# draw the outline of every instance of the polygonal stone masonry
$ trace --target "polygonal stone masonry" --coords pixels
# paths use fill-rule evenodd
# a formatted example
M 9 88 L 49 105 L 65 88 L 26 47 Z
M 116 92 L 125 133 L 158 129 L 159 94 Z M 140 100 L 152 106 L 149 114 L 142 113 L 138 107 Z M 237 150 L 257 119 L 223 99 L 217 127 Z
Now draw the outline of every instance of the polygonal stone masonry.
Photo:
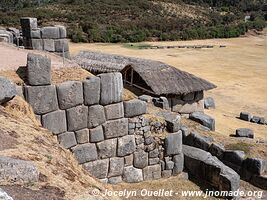
M 127 135 L 128 133 L 128 119 L 126 118 L 121 119 L 108 121 L 104 124 L 103 123 L 104 134 L 106 139 L 118 137 Z
M 108 158 L 115 157 L 117 152 L 117 138 L 113 139 L 105 140 L 96 144 L 98 152 L 98 154 L 99 158 L 103 159 L 104 158 Z
M 74 131 L 82 129 L 87 128 L 87 123 L 88 111 L 88 107 L 86 106 L 80 105 L 82 106 L 77 106 L 66 110 L 67 119 L 68 125 L 68 131 Z
M 98 77 L 90 77 L 83 81 L 84 103 L 86 105 L 90 105 L 99 104 L 100 96 L 100 78 Z
M 124 158 L 122 157 L 123 158 L 117 157 L 113 157 L 115 158 L 110 158 L 110 162 L 109 169 L 108 177 L 122 176 L 121 175 L 123 174 L 124 162 Z
M 83 164 L 83 166 L 90 174 L 99 179 L 103 179 L 107 177 L 109 168 L 109 159 L 103 159 L 101 160 L 97 160 Z
M 93 105 L 95 106 L 90 106 L 88 112 L 88 128 L 93 128 L 98 126 L 106 122 L 105 116 L 104 107 L 100 105 Z
M 68 149 L 76 145 L 77 145 L 76 136 L 75 138 L 75 133 L 73 132 L 64 132 L 66 133 L 62 133 L 58 135 L 58 140 L 60 145 L 67 149 Z
M 119 103 L 107 105 L 103 108 L 105 108 L 105 115 L 107 120 L 112 120 L 122 118 L 124 117 L 124 112 L 123 103 L 121 102 Z
M 98 157 L 96 148 L 95 144 L 85 143 L 87 144 L 83 144 L 75 146 L 72 150 L 76 159 L 78 160 L 79 164 L 82 164 L 87 162 L 96 160 Z
M 134 135 L 128 135 L 126 136 L 125 136 L 118 138 L 118 147 L 117 152 L 118 156 L 123 157 L 121 156 L 126 156 L 133 153 L 136 149 L 135 139 Z
M 44 128 L 46 128 L 55 134 L 57 134 L 62 133 L 67 131 L 67 127 L 66 116 L 65 111 L 59 110 L 52 112 L 46 114 L 42 116 L 42 124 Z
M 91 129 L 90 130 L 90 142 L 94 143 L 95 142 L 99 142 L 104 140 L 104 135 L 102 126 L 101 125 L 95 128 Z
M 86 128 L 81 130 L 75 131 L 75 132 L 77 143 L 80 144 L 88 143 L 89 141 L 89 129 Z

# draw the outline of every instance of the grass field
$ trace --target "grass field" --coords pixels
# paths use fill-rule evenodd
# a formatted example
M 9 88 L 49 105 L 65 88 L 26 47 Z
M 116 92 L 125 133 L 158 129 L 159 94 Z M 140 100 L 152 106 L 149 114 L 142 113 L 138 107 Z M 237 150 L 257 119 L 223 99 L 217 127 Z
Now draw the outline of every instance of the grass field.
M 260 138 L 267 139 L 267 126 L 250 123 L 237 119 L 241 111 L 247 111 L 255 115 L 264 116 L 267 120 L 267 64 L 267 29 L 260 35 L 251 35 L 241 38 L 208 40 L 168 42 L 150 42 L 132 45 L 118 44 L 103 44 L 99 43 L 91 44 L 70 44 L 70 50 L 72 55 L 86 49 L 90 50 L 136 57 L 158 60 L 172 65 L 178 68 L 194 74 L 210 81 L 218 86 L 216 89 L 206 92 L 204 96 L 212 96 L 216 101 L 216 110 L 205 111 L 210 115 L 216 118 L 216 131 L 221 134 L 228 136 L 234 133 L 235 129 L 243 127 L 246 128 L 252 128 L 255 132 L 256 138 Z M 139 49 L 138 46 L 151 45 L 160 45 L 164 46 L 171 45 L 215 45 L 214 49 Z M 225 45 L 225 48 L 220 48 L 219 45 Z

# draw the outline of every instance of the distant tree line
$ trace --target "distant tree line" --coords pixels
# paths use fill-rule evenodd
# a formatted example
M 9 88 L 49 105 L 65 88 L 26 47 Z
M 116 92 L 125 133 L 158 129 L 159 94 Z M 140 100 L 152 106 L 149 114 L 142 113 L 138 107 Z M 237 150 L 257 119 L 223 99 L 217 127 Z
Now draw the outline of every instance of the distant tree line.
M 52 23 L 63 23 L 67 25 L 69 37 L 75 42 L 139 42 L 147 40 L 183 40 L 213 38 L 222 38 L 237 37 L 243 34 L 250 29 L 262 30 L 266 26 L 267 12 L 267 6 L 266 1 L 262 0 L 164 0 L 160 0 L 166 2 L 170 2 L 178 5 L 184 3 L 195 5 L 196 9 L 200 6 L 205 9 L 205 18 L 193 19 L 189 17 L 176 15 L 166 12 L 161 12 L 164 10 L 161 4 L 154 4 L 147 0 L 45 0 L 0 0 L 0 24 L 7 26 L 19 26 L 19 18 L 23 16 L 28 16 L 37 17 L 40 25 L 46 25 Z M 247 12 L 251 17 L 250 21 L 246 22 L 243 20 Z

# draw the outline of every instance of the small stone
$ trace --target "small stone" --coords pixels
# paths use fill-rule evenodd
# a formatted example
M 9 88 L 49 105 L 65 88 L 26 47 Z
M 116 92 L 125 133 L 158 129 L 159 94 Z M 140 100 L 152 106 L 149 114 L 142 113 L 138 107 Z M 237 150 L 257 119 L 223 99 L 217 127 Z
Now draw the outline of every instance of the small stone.
M 141 151 L 134 152 L 134 167 L 142 169 L 147 166 L 148 166 L 148 153 L 145 152 L 141 150 Z
M 155 158 L 159 156 L 159 151 L 157 147 L 155 150 L 154 148 L 154 150 L 149 152 L 149 158 Z
M 149 158 L 149 165 L 154 165 L 159 164 L 160 159 L 158 158 Z
M 204 105 L 205 109 L 215 109 L 216 105 L 215 107 L 215 102 L 213 98 L 209 97 L 208 97 L 204 99 Z
M 124 170 L 123 176 L 123 180 L 128 183 L 135 183 L 142 182 L 143 180 L 143 176 L 142 169 L 138 169 L 133 167 L 134 166 L 128 166 L 130 167 L 125 167 Z
M 91 129 L 90 130 L 90 142 L 99 142 L 104 140 L 104 135 L 102 126 L 101 125 L 95 128 Z
M 65 148 L 67 149 L 72 147 L 76 145 L 77 145 L 76 138 L 74 132 L 64 132 L 66 133 L 62 133 L 58 135 L 58 140 L 60 145 L 61 145 Z
M 166 163 L 166 170 L 172 170 L 174 167 L 174 162 L 173 161 L 169 161 L 167 162 Z
M 123 174 L 124 162 L 124 158 L 114 157 L 115 158 L 110 158 L 110 162 L 109 169 L 108 177 L 121 176 Z
M 124 157 L 125 167 L 128 166 L 134 165 L 133 164 L 133 154 L 131 154 L 129 155 Z
M 85 128 L 87 129 L 83 129 L 81 130 L 75 131 L 76 139 L 78 144 L 82 144 L 90 142 L 89 141 L 89 129 Z
M 172 170 L 163 170 L 162 173 L 162 178 L 168 178 L 172 176 Z
M 72 148 L 72 150 L 74 154 L 74 156 L 77 160 L 79 164 L 82 164 L 87 162 L 96 160 L 98 157 L 96 148 L 95 144 L 92 144 L 89 143 L 85 144 L 77 145 L 76 147 Z
M 109 158 L 114 157 L 116 156 L 117 144 L 117 138 L 113 139 L 105 140 L 104 141 L 97 143 L 98 154 L 99 158 Z

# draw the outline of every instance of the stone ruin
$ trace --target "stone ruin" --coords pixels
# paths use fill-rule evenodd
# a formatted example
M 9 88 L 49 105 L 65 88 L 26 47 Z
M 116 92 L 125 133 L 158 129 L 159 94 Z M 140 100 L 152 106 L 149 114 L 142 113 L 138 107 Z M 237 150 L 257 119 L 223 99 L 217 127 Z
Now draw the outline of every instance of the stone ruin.
M 42 126 L 50 130 L 57 138 L 60 145 L 73 153 L 78 162 L 93 176 L 106 183 L 116 184 L 123 181 L 130 183 L 163 178 L 179 175 L 184 171 L 197 178 L 209 184 L 217 190 L 224 191 L 238 191 L 240 178 L 264 189 L 267 188 L 267 177 L 263 175 L 267 165 L 264 160 L 252 158 L 246 158 L 244 153 L 240 151 L 225 150 L 223 146 L 213 142 L 212 138 L 204 137 L 192 132 L 188 128 L 181 125 L 179 115 L 166 119 L 166 124 L 162 126 L 168 131 L 164 137 L 156 134 L 154 124 L 151 119 L 147 118 L 147 101 L 136 99 L 123 102 L 122 95 L 123 89 L 122 76 L 119 72 L 102 74 L 88 78 L 82 81 L 69 81 L 56 85 L 51 85 L 51 63 L 49 58 L 34 54 L 28 54 L 27 71 L 28 83 L 21 88 L 21 92 L 32 107 Z
M 23 40 L 24 47 L 28 49 L 41 50 L 52 52 L 58 55 L 68 58 L 70 57 L 69 52 L 69 46 L 68 44 L 66 28 L 63 26 L 50 26 L 46 27 L 38 28 L 37 19 L 35 18 L 31 18 L 25 17 L 20 20 L 21 24 Z

